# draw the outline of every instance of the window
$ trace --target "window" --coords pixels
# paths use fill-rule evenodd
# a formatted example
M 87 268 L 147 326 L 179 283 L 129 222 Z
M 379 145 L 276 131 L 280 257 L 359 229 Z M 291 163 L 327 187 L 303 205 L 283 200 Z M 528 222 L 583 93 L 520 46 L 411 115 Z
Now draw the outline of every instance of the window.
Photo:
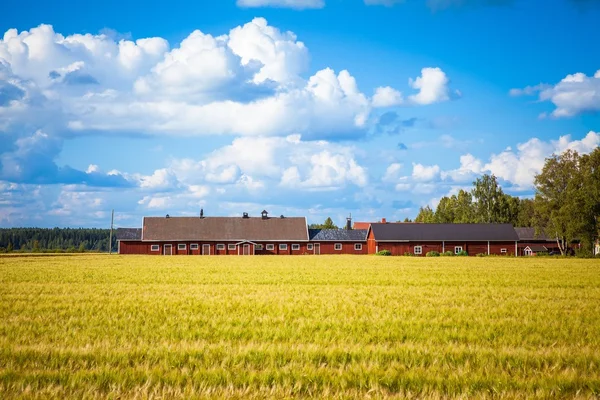
M 342 249 L 342 244 L 340 243 L 335 243 L 334 246 L 334 250 L 339 251 L 343 250 Z
M 186 250 L 186 244 L 178 244 L 178 250 Z
M 362 249 L 362 244 L 358 243 L 357 242 L 354 246 L 354 250 L 357 251 L 361 251 Z
M 415 246 L 414 249 L 414 254 L 417 255 L 422 255 L 422 246 Z
M 298 244 L 292 244 L 292 250 L 298 251 L 299 249 L 300 251 L 300 245 Z
M 287 244 L 279 244 L 279 250 L 285 251 L 286 249 L 287 251 Z
M 217 250 L 225 250 L 225 244 L 217 244 L 216 247 Z
M 532 250 L 528 247 L 527 246 L 524 250 L 524 255 L 529 256 L 531 256 L 533 254 Z
M 237 248 L 236 244 L 228 244 L 228 250 L 236 250 L 236 246 Z
M 190 244 L 190 250 L 198 250 L 199 247 L 198 244 Z
M 506 248 L 502 248 L 501 251 L 502 255 L 503 254 L 507 253 L 507 249 Z
M 274 244 L 267 244 L 266 246 L 266 250 L 269 251 L 274 251 Z
M 458 254 L 463 251 L 463 250 L 462 246 L 455 246 L 455 249 L 454 250 L 455 254 Z
M 307 244 L 307 250 L 312 251 L 313 249 L 313 244 Z
M 255 250 L 260 251 L 264 250 L 263 249 L 263 245 L 261 244 L 256 244 L 255 246 Z
M 158 251 L 160 250 L 160 246 L 158 245 L 151 245 L 151 251 Z

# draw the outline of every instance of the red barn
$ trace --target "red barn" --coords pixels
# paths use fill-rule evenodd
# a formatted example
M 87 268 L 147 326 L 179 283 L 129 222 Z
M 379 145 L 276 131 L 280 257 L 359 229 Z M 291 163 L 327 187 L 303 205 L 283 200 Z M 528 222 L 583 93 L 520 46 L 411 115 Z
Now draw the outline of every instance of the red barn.
M 311 254 L 368 254 L 366 242 L 368 231 L 367 229 L 355 229 L 351 230 L 341 229 L 309 229 L 309 239 L 310 243 L 308 244 L 313 250 Z
M 268 213 L 264 210 L 261 217 L 250 217 L 246 214 L 240 217 L 144 217 L 140 238 L 133 239 L 117 237 L 119 242 L 119 254 L 193 255 L 225 255 L 229 254 L 240 255 L 269 254 L 302 254 L 307 252 L 308 231 L 305 217 L 268 217 Z
M 434 224 L 400 223 L 389 224 L 381 223 L 372 223 L 368 236 L 368 252 L 372 254 L 384 250 L 388 250 L 394 255 L 400 255 L 409 254 L 419 256 L 424 256 L 431 251 L 443 252 L 450 251 L 456 254 L 463 251 L 467 252 L 471 256 L 479 254 L 515 255 L 518 248 L 518 237 L 511 224 Z

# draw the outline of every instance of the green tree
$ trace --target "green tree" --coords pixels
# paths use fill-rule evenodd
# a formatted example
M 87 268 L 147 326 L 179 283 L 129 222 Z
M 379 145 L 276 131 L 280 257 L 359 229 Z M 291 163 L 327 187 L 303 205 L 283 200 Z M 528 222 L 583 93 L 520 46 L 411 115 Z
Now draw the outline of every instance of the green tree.
M 455 214 L 456 204 L 457 200 L 455 195 L 451 197 L 442 197 L 439 202 L 434 215 L 434 219 L 436 223 L 453 223 L 455 220 Z
M 531 199 L 520 199 L 519 206 L 519 210 L 517 220 L 514 226 L 523 227 L 534 227 L 535 214 L 534 201 Z
M 582 221 L 585 217 L 585 211 L 581 208 L 585 196 L 584 179 L 579 170 L 580 158 L 577 152 L 568 150 L 559 156 L 555 155 L 547 159 L 541 173 L 535 177 L 536 194 L 535 199 L 535 216 L 537 229 L 544 232 L 547 236 L 556 238 L 557 244 L 563 256 L 569 244 L 582 229 Z
M 426 223 L 434 223 L 435 221 L 435 216 L 433 211 L 429 205 L 428 205 L 424 207 L 420 207 L 419 212 L 416 218 L 415 217 L 415 222 Z
M 338 227 L 329 216 L 324 222 L 323 224 L 312 224 L 308 227 L 311 229 L 339 229 Z
M 481 178 L 477 178 L 473 184 L 472 195 L 475 201 L 474 208 L 475 214 L 474 216 L 475 222 L 489 223 L 500 222 L 506 218 L 501 215 L 506 213 L 502 210 L 506 205 L 503 191 L 498 184 L 497 179 L 494 175 L 489 175 L 485 174 Z

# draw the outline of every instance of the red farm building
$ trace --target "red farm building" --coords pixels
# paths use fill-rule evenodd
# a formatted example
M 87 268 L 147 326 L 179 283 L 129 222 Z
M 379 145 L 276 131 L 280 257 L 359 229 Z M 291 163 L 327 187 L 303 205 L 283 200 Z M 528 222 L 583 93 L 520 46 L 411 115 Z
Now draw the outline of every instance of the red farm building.
M 518 236 L 511 224 L 436 224 L 414 223 L 372 223 L 368 236 L 368 252 L 372 254 L 383 250 L 389 250 L 392 255 L 403 255 L 407 254 L 419 256 L 424 256 L 431 251 L 443 252 L 450 251 L 457 254 L 463 251 L 467 252 L 470 257 L 478 254 L 515 255 L 518 248 Z
M 142 228 L 119 228 L 116 233 L 119 254 L 184 255 L 308 255 L 331 254 L 374 254 L 379 251 L 388 250 L 394 255 L 406 255 L 424 256 L 430 251 L 459 253 L 464 252 L 471 256 L 479 254 L 526 256 L 559 251 L 555 240 L 542 236 L 536 236 L 533 228 L 514 228 L 509 224 L 436 224 L 414 223 L 387 223 L 384 218 L 381 222 L 356 222 L 352 230 L 350 218 L 345 229 L 308 229 L 306 217 L 269 217 L 267 212 L 263 211 L 260 217 L 251 217 L 246 213 L 239 217 L 203 217 L 168 217 L 144 217 Z

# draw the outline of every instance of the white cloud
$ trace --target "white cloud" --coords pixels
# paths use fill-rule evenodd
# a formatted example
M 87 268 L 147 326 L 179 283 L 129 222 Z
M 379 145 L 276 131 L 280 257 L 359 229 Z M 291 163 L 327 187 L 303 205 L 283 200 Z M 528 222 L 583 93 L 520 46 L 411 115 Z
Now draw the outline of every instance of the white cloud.
M 393 163 L 388 166 L 384 175 L 382 179 L 382 181 L 387 182 L 393 182 L 398 180 L 400 176 L 399 175 L 400 172 L 403 166 L 401 163 Z
M 241 58 L 241 64 L 246 67 L 253 62 L 259 62 L 263 65 L 253 78 L 253 83 L 260 84 L 270 80 L 284 84 L 298 84 L 301 80 L 300 75 L 308 69 L 308 50 L 302 42 L 297 41 L 296 35 L 291 32 L 283 32 L 269 25 L 264 18 L 255 18 L 249 23 L 232 29 L 229 35 L 228 47 Z
M 283 8 L 302 9 L 306 9 L 323 8 L 325 4 L 324 0 L 237 0 L 237 5 L 240 7 L 252 8 L 253 7 L 274 7 Z
M 141 188 L 157 190 L 162 190 L 171 189 L 176 187 L 178 183 L 177 177 L 169 169 L 164 168 L 154 171 L 153 175 L 147 176 L 140 176 L 139 179 Z
M 419 163 L 413 163 L 413 167 L 412 176 L 415 181 L 431 181 L 439 177 L 440 173 L 440 169 L 439 165 L 425 166 Z
M 387 86 L 385 87 L 378 87 L 372 99 L 372 103 L 373 107 L 387 107 L 396 106 L 402 104 L 403 100 L 402 93 L 391 87 Z
M 421 71 L 421 75 L 415 79 L 409 79 L 409 85 L 414 89 L 420 90 L 418 94 L 409 96 L 409 100 L 414 103 L 420 105 L 426 105 L 446 101 L 450 99 L 448 84 L 449 80 L 445 73 L 441 69 L 436 67 L 437 68 L 423 68 Z
M 457 170 L 443 171 L 442 170 L 441 175 L 442 179 L 450 178 L 452 180 L 458 182 L 462 182 L 473 181 L 477 176 L 481 174 L 483 170 L 483 166 L 482 161 L 468 153 L 460 156 L 460 166 Z
M 484 166 L 482 161 L 469 154 L 461 156 L 461 165 L 459 169 L 443 172 L 442 176 L 458 182 L 463 182 L 483 173 L 491 173 L 503 180 L 512 184 L 516 190 L 528 190 L 533 188 L 534 178 L 536 174 L 540 173 L 545 163 L 545 159 L 553 154 L 559 154 L 569 149 L 578 151 L 582 155 L 590 152 L 600 145 L 600 134 L 590 131 L 582 140 L 572 140 L 571 135 L 561 136 L 558 140 L 546 142 L 537 138 L 533 138 L 517 145 L 516 151 L 509 148 L 497 154 L 492 154 Z
M 510 94 L 514 96 L 521 95 L 532 95 L 539 92 L 539 101 L 551 101 L 556 107 L 550 115 L 557 118 L 564 117 L 570 117 L 588 112 L 595 112 L 600 111 L 600 69 L 592 76 L 588 76 L 580 72 L 570 75 L 568 75 L 555 85 L 542 84 L 534 86 L 529 86 L 523 89 L 511 89 Z

